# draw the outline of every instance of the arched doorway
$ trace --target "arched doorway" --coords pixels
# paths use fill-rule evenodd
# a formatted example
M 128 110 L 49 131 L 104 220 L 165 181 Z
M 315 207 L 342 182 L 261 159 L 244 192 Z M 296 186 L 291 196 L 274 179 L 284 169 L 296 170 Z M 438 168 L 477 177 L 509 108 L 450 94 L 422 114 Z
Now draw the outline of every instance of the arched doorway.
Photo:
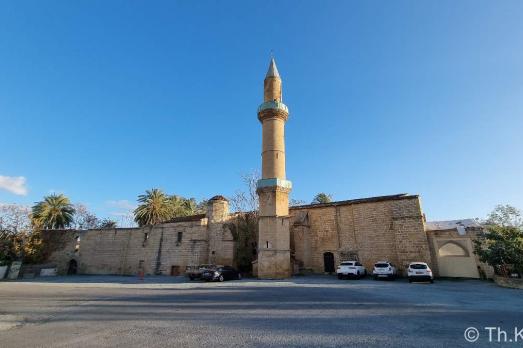
M 333 253 L 329 252 L 325 252 L 323 255 L 324 259 L 324 272 L 329 273 L 333 273 L 335 270 L 334 261 L 334 257 Z
M 470 239 L 462 238 L 463 239 L 442 240 L 438 240 L 436 244 L 438 271 L 440 277 L 453 277 L 476 278 L 480 277 L 478 270 L 477 263 L 474 255 L 472 242 Z
M 450 257 L 454 256 L 458 257 L 462 256 L 463 257 L 468 257 L 469 255 L 467 251 L 462 246 L 457 243 L 451 241 L 446 243 L 442 246 L 439 248 L 438 253 L 440 257 Z
M 67 274 L 69 275 L 73 275 L 77 274 L 77 261 L 73 259 L 69 261 Z

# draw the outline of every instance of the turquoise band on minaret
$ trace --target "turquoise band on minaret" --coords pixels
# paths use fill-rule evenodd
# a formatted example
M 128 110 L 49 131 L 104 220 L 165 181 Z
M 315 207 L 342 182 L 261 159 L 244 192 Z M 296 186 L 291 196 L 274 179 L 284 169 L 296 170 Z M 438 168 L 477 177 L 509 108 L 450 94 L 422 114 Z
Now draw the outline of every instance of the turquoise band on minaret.
M 292 189 L 292 183 L 291 181 L 277 178 L 270 178 L 266 179 L 261 179 L 257 181 L 257 187 L 258 189 L 268 187 L 280 187 L 288 189 Z
M 282 102 L 276 100 L 274 101 L 268 101 L 261 104 L 258 108 L 258 113 L 268 109 L 276 110 L 280 110 L 285 112 L 288 113 L 288 107 Z

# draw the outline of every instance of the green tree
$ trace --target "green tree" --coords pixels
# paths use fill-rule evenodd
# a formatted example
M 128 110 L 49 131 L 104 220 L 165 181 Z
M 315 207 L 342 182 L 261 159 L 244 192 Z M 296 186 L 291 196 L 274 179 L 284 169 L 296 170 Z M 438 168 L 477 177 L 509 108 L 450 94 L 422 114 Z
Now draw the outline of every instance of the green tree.
M 235 242 L 234 258 L 235 260 L 236 266 L 241 273 L 248 273 L 252 272 L 252 262 L 257 258 L 258 223 L 257 212 L 236 213 L 235 219 L 227 225 L 232 235 Z
M 195 214 L 205 214 L 207 211 L 207 206 L 209 202 L 208 200 L 203 199 L 198 203 L 196 207 Z
M 177 217 L 188 216 L 197 214 L 199 211 L 199 206 L 197 202 L 194 198 L 185 198 L 181 196 L 173 195 L 169 197 L 171 205 L 172 213 L 172 218 Z
M 236 212 L 235 217 L 228 226 L 235 242 L 234 258 L 235 264 L 239 271 L 246 273 L 252 272 L 252 262 L 257 258 L 258 226 L 258 219 L 259 203 L 258 196 L 256 192 L 257 182 L 260 177 L 258 170 L 250 173 L 244 174 L 241 177 L 244 186 L 244 190 L 238 190 L 229 200 Z
M 321 204 L 328 203 L 332 202 L 332 195 L 321 192 L 322 193 L 318 193 L 314 198 L 312 202 L 312 204 Z
M 24 263 L 31 264 L 36 264 L 40 263 L 45 260 L 45 255 L 48 251 L 43 243 L 41 236 L 42 231 L 35 231 L 28 235 L 24 236 L 23 241 L 23 257 Z
M 485 222 L 487 225 L 506 226 L 519 227 L 523 227 L 523 220 L 521 216 L 521 211 L 514 207 L 507 204 L 506 205 L 498 204 L 495 208 L 488 216 Z
M 62 229 L 70 226 L 74 219 L 75 210 L 69 199 L 62 194 L 57 195 L 54 194 L 44 197 L 44 200 L 36 203 L 32 208 L 32 221 L 34 226 L 41 229 Z
M 183 198 L 183 203 L 182 205 L 183 209 L 181 213 L 183 215 L 175 215 L 178 216 L 186 216 L 195 215 L 196 213 L 197 208 L 198 204 L 196 200 L 193 198 Z
M 474 242 L 474 250 L 480 260 L 494 267 L 496 273 L 505 276 L 511 271 L 523 272 L 523 228 L 521 224 L 521 212 L 517 209 L 508 205 L 498 205 L 485 221 L 485 227 L 486 231 L 477 238 Z
M 9 264 L 11 261 L 23 259 L 24 263 L 38 263 L 42 261 L 44 247 L 41 241 L 40 234 L 40 230 L 33 229 L 33 224 L 30 217 L 31 208 L 24 206 L 12 204 L 4 205 L 0 205 L 0 265 L 5 264 Z
M 173 217 L 173 203 L 171 197 L 165 194 L 162 190 L 154 188 L 146 191 L 146 193 L 138 196 L 139 206 L 134 211 L 134 219 L 138 224 L 140 226 L 159 224 L 168 220 Z
M 0 204 L 0 266 L 4 264 L 9 264 L 11 261 L 19 259 L 23 257 L 23 245 L 27 235 L 31 234 L 30 208 L 14 204 Z

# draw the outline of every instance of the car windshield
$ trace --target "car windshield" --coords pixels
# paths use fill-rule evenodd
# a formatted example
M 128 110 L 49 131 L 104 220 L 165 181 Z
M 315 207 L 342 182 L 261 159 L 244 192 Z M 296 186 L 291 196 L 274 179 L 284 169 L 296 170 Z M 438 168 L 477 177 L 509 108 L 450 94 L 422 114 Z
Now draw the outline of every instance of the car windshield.
M 376 263 L 375 266 L 377 268 L 385 268 L 389 267 L 389 264 L 387 263 Z
M 353 262 L 342 262 L 341 265 L 344 266 L 353 266 Z
M 427 269 L 427 265 L 423 264 L 411 264 L 410 267 L 412 269 Z

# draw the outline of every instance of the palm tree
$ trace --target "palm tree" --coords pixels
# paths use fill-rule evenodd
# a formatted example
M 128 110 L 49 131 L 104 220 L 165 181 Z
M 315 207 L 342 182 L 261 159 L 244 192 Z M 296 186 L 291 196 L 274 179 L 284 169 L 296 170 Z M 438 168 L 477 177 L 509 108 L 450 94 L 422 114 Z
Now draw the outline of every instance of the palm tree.
M 172 217 L 180 217 L 194 215 L 200 213 L 204 213 L 206 209 L 207 202 L 205 201 L 198 203 L 195 198 L 185 198 L 181 196 L 171 195 L 169 198 L 171 202 L 171 207 L 173 211 Z
M 175 195 L 171 195 L 170 198 L 172 206 L 173 212 L 173 217 L 179 217 L 188 216 L 196 214 L 199 210 L 198 204 L 194 198 L 186 198 Z
M 141 203 L 134 211 L 135 220 L 139 226 L 159 224 L 168 220 L 173 216 L 173 210 L 171 198 L 162 191 L 157 189 L 146 190 L 146 193 L 138 197 L 138 202 Z
M 44 197 L 43 201 L 35 203 L 35 204 L 32 208 L 32 221 L 34 226 L 43 229 L 63 229 L 69 226 L 73 221 L 75 210 L 69 199 L 62 194 L 57 195 L 53 194 L 48 196 Z
M 171 195 L 170 197 L 169 195 L 169 200 L 172 211 L 172 217 L 183 216 L 184 207 L 184 198 L 180 196 L 175 195 Z
M 113 220 L 109 219 L 104 219 L 99 223 L 98 228 L 103 229 L 112 229 L 117 228 L 117 222 Z

